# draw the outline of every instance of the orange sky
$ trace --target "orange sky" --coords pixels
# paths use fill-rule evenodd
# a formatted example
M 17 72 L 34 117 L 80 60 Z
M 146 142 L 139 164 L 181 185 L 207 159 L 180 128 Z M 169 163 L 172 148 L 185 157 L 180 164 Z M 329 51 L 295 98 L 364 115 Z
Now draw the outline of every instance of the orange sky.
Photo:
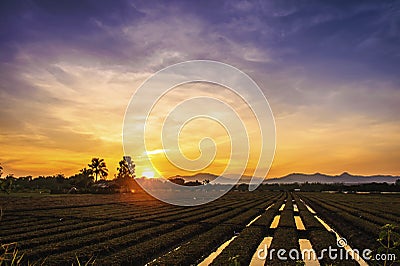
M 276 153 L 268 177 L 279 177 L 293 172 L 339 174 L 346 172 L 365 175 L 380 174 L 400 175 L 400 124 L 399 37 L 398 16 L 393 15 L 393 7 L 384 3 L 350 3 L 345 8 L 340 4 L 313 3 L 313 7 L 296 2 L 246 1 L 214 1 L 209 3 L 184 1 L 166 5 L 145 1 L 133 4 L 111 3 L 87 3 L 87 9 L 81 11 L 82 5 L 72 1 L 65 5 L 50 5 L 46 2 L 39 1 L 24 5 L 3 5 L 0 43 L 0 162 L 6 174 L 39 176 L 62 173 L 70 177 L 89 163 L 92 157 L 104 158 L 113 177 L 123 153 L 122 136 L 124 116 L 129 100 L 140 84 L 153 74 L 170 65 L 189 60 L 206 59 L 224 62 L 238 68 L 250 76 L 258 85 L 268 100 L 274 115 L 276 127 Z M 189 174 L 170 164 L 163 154 L 163 148 L 160 142 L 160 121 L 172 105 L 187 98 L 201 94 L 218 97 L 238 109 L 250 138 L 250 157 L 245 174 L 251 174 L 255 167 L 261 143 L 254 118 L 238 99 L 223 88 L 198 83 L 184 90 L 178 87 L 162 101 L 149 121 L 148 150 L 156 168 L 164 175 Z M 181 152 L 190 159 L 200 156 L 199 143 L 204 137 L 211 137 L 217 147 L 215 161 L 197 172 L 221 173 L 226 165 L 230 154 L 229 137 L 223 127 L 211 121 L 196 118 L 185 126 L 180 137 Z M 137 167 L 137 175 L 153 175 L 151 166 L 142 162 L 143 151 L 132 151 Z M 151 89 L 142 101 L 150 101 L 153 95 Z M 230 162 L 236 167 L 244 158 Z M 205 148 L 212 150 L 212 142 L 207 142 Z
M 10 98 L 8 105 L 23 107 L 14 110 L 3 122 L 8 124 L 0 138 L 1 147 L 0 156 L 5 174 L 13 173 L 17 176 L 28 175 L 48 175 L 62 173 L 68 176 L 76 173 L 88 163 L 92 157 L 100 157 L 105 159 L 112 176 L 122 155 L 122 126 L 124 114 L 130 95 L 150 73 L 120 75 L 119 71 L 61 65 L 57 65 L 74 78 L 74 86 L 87 88 L 80 95 L 70 90 L 49 74 L 37 72 L 25 75 L 26 81 L 39 87 L 44 91 L 64 98 L 65 103 L 60 105 L 56 102 L 35 102 Z M 271 101 L 271 107 L 275 114 L 277 138 L 275 159 L 268 177 L 282 176 L 294 172 L 339 174 L 345 171 L 358 174 L 400 174 L 398 159 L 400 155 L 400 125 L 396 120 L 383 123 L 372 123 L 367 116 L 351 115 L 337 117 L 322 105 L 303 106 L 300 111 L 287 114 L 279 110 L 280 105 Z M 229 139 L 223 128 L 214 122 L 200 119 L 187 124 L 181 134 L 182 151 L 188 157 L 193 159 L 199 156 L 198 142 L 205 136 L 213 138 L 217 144 L 217 155 L 215 161 L 208 167 L 198 172 L 222 173 L 229 156 Z M 155 122 L 151 128 L 149 151 L 154 151 L 151 157 L 157 169 L 163 174 L 169 176 L 177 174 L 194 174 L 177 169 L 169 164 L 162 152 L 158 126 Z M 168 99 L 173 99 L 171 104 L 187 97 L 176 88 L 176 95 L 172 94 L 154 113 L 160 116 L 168 109 Z M 257 148 L 260 141 L 255 136 L 252 140 L 253 150 L 245 174 L 251 174 L 257 161 Z M 149 165 L 141 165 L 140 158 L 137 162 L 137 175 L 152 174 Z M 210 88 L 217 97 L 229 97 L 229 93 L 222 88 Z M 242 114 L 250 129 L 255 125 L 250 116 L 243 109 Z M 190 89 L 195 96 L 202 90 L 207 89 L 210 85 L 204 84 Z M 23 123 L 24 130 L 20 130 L 20 125 L 14 125 L 13 117 L 25 117 L 18 122 Z M 232 98 L 233 106 L 237 99 Z M 327 119 L 320 119 L 323 114 Z M 133 154 L 134 158 L 141 155 Z

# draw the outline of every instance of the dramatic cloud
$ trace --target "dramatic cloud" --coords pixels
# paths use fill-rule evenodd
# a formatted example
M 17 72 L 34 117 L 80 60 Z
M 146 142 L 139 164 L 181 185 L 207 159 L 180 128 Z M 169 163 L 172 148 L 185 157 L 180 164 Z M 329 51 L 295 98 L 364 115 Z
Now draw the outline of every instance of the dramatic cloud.
M 0 2 L 0 146 L 0 161 L 6 173 L 39 175 L 57 173 L 74 174 L 94 156 L 104 157 L 113 173 L 122 154 L 121 135 L 124 112 L 131 96 L 142 82 L 152 74 L 166 66 L 187 60 L 200 59 L 216 60 L 231 64 L 247 73 L 256 81 L 267 97 L 275 114 L 277 129 L 277 154 L 270 175 L 277 176 L 293 172 L 316 172 L 339 173 L 343 171 L 365 174 L 381 173 L 400 174 L 399 162 L 399 148 L 400 81 L 398 73 L 400 66 L 400 7 L 398 2 L 382 2 L 372 1 L 337 3 L 281 1 L 172 1 L 167 5 L 160 1 L 116 1 L 108 3 L 91 0 L 81 1 L 20 1 Z M 216 166 L 206 170 L 219 172 L 224 160 L 220 158 Z M 138 169 L 147 169 L 138 162 Z M 176 91 L 177 100 L 183 97 Z M 193 134 L 190 139 L 196 140 L 198 136 Z M 195 87 L 189 95 L 196 95 Z M 167 167 L 162 172 L 174 170 Z M 224 91 L 214 90 L 215 95 Z M 194 132 L 200 127 L 192 126 Z

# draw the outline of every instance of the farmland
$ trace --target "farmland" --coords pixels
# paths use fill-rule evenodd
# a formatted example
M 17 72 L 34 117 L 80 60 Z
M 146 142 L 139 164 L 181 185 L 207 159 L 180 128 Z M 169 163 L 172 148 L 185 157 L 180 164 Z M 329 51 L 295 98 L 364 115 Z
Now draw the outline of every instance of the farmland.
M 310 244 L 315 251 L 319 252 L 331 246 L 337 248 L 337 235 L 329 231 L 320 220 L 324 221 L 342 237 L 346 238 L 350 248 L 378 250 L 379 244 L 376 240 L 382 227 L 386 224 L 398 225 L 400 220 L 400 195 L 366 194 L 336 194 L 305 192 L 270 192 L 264 191 L 246 192 L 232 191 L 221 198 L 208 204 L 194 207 L 184 207 L 174 206 L 158 201 L 143 193 L 99 195 L 71 195 L 23 197 L 4 196 L 0 198 L 3 208 L 3 215 L 0 225 L 0 244 L 14 243 L 22 259 L 22 263 L 33 262 L 40 262 L 46 265 L 67 265 L 90 262 L 96 265 L 124 264 L 137 265 L 189 265 L 193 264 L 208 265 L 264 265 L 265 261 L 256 258 L 257 250 L 266 242 L 271 249 L 291 249 L 302 250 L 302 243 Z M 324 257 L 319 260 L 319 264 L 360 265 L 351 257 L 344 259 Z M 302 259 L 296 258 L 283 261 L 274 256 L 266 261 L 266 265 L 295 265 Z

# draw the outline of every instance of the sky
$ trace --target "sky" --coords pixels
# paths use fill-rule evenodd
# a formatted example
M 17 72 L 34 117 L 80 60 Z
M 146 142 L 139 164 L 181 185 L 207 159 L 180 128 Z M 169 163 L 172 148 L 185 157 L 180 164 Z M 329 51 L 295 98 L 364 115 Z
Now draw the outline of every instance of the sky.
M 26 175 L 74 174 L 89 163 L 92 157 L 104 157 L 112 177 L 123 154 L 122 131 L 125 111 L 131 97 L 142 83 L 153 74 L 170 65 L 190 60 L 214 60 L 234 66 L 247 74 L 258 84 L 268 101 L 274 115 L 276 127 L 276 153 L 268 177 L 279 177 L 293 172 L 339 174 L 345 171 L 356 174 L 385 174 L 400 175 L 400 1 L 167 1 L 33 1 L 5 1 L 0 2 L 0 159 L 5 174 Z M 198 172 L 221 173 L 230 151 L 225 130 L 211 121 L 196 121 L 183 130 L 182 143 L 187 146 L 185 156 L 195 160 L 199 155 L 198 142 L 206 133 L 217 139 L 226 136 L 215 144 L 219 149 L 215 162 Z M 211 91 L 215 95 L 224 95 L 226 88 L 201 85 L 179 92 L 179 88 L 162 107 L 166 108 L 171 102 Z M 163 155 L 163 149 L 154 144 L 149 152 L 162 175 L 183 174 L 179 169 L 170 165 Z M 141 165 L 140 154 L 131 154 L 137 162 L 137 175 L 149 174 L 148 165 Z M 251 153 L 245 173 L 250 175 L 257 164 Z M 152 131 L 149 137 L 155 144 L 160 133 Z M 255 141 L 252 147 L 257 148 L 259 142 Z M 237 98 L 230 103 L 236 105 Z

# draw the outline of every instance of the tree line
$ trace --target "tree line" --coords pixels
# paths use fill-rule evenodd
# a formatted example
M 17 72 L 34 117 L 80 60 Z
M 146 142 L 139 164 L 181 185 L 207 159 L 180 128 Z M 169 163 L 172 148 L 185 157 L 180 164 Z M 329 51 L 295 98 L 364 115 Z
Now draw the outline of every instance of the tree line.
M 127 192 L 142 190 L 135 179 L 135 165 L 129 156 L 124 156 L 118 165 L 117 172 L 111 180 L 107 179 L 109 172 L 104 159 L 96 158 L 92 158 L 90 163 L 76 174 L 69 177 L 60 174 L 49 176 L 41 176 L 34 178 L 31 176 L 27 176 L 16 178 L 11 173 L 2 179 L 3 168 L 0 164 L 0 192 L 30 192 L 34 191 L 56 193 L 104 193 Z M 263 184 L 256 190 L 261 191 L 265 190 L 274 191 L 332 191 L 352 193 L 353 192 L 400 192 L 400 179 L 393 184 L 383 183 L 349 184 L 336 183 L 334 184 L 312 183 L 270 184 Z M 186 181 L 180 177 L 169 178 L 169 182 L 184 186 L 201 186 L 208 189 L 217 189 L 219 185 L 223 187 L 227 185 L 210 184 L 210 180 L 198 181 Z M 155 179 L 146 181 L 151 182 L 153 187 L 165 188 L 166 183 Z M 248 184 L 238 184 L 232 189 L 240 191 L 248 191 Z
M 2 178 L 3 172 L 3 168 L 0 164 L 0 191 L 7 192 L 29 192 L 34 191 L 56 193 L 102 193 L 125 192 L 131 191 L 138 188 L 134 179 L 135 177 L 135 165 L 129 156 L 124 156 L 117 168 L 117 172 L 112 180 L 107 180 L 109 173 L 105 160 L 100 158 L 92 158 L 91 162 L 85 167 L 80 169 L 78 173 L 68 177 L 66 177 L 62 174 L 47 176 L 41 176 L 34 178 L 31 176 L 25 176 L 17 178 L 12 174 L 10 174 Z

